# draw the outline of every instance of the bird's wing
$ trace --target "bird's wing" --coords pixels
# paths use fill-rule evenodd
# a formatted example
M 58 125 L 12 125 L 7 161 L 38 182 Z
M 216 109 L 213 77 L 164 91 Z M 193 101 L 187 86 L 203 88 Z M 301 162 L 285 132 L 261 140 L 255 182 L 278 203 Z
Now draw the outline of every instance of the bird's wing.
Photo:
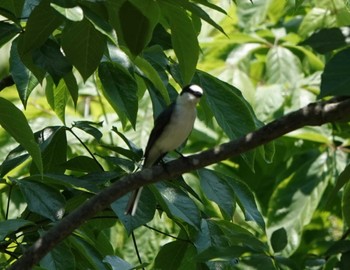
M 152 130 L 146 147 L 145 154 L 145 164 L 147 159 L 150 150 L 159 136 L 161 135 L 164 130 L 165 126 L 169 123 L 171 115 L 172 112 L 175 106 L 175 102 L 174 102 L 170 105 L 156 118 L 153 130 Z

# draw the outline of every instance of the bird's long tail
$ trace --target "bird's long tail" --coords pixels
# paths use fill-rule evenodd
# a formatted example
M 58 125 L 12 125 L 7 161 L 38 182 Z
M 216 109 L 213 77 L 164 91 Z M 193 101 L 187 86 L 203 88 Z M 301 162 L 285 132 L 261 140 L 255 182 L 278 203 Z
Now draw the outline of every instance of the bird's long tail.
M 129 215 L 134 216 L 136 212 L 138 204 L 142 191 L 143 187 L 140 188 L 135 190 L 134 190 L 131 195 L 128 202 L 125 212 L 125 214 Z

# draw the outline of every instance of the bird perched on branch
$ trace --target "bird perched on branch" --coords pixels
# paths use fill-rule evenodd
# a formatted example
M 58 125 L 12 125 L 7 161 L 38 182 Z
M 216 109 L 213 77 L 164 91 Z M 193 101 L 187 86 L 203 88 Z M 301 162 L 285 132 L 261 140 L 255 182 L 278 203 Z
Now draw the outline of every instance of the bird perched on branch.
M 170 105 L 156 118 L 154 127 L 150 135 L 145 152 L 144 168 L 149 168 L 156 164 L 170 151 L 175 150 L 184 143 L 190 134 L 193 128 L 194 122 L 196 118 L 196 106 L 203 94 L 203 90 L 200 86 L 193 84 L 183 87 L 182 91 L 175 101 Z M 135 215 L 142 190 L 142 187 L 132 192 L 125 212 L 126 214 Z

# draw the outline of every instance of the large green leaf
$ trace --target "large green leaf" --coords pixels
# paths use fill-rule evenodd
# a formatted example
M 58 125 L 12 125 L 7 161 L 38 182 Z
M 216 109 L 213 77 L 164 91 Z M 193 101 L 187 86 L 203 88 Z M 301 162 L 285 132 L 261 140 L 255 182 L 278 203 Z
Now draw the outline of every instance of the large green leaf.
M 22 62 L 19 56 L 17 48 L 17 39 L 11 43 L 12 45 L 10 55 L 10 70 L 14 81 L 16 85 L 19 96 L 25 108 L 26 107 L 29 96 L 33 90 L 39 83 L 35 76 L 33 74 Z
M 51 80 L 48 77 L 45 90 L 46 97 L 49 104 L 54 111 L 62 122 L 65 123 L 65 111 L 69 92 L 65 83 L 62 79 L 60 81 L 57 86 L 53 84 Z
M 197 34 L 194 27 L 192 22 L 189 17 L 187 13 L 183 8 L 176 4 L 169 2 L 165 1 L 161 3 L 162 12 L 167 19 L 169 23 L 171 31 L 171 36 L 173 47 L 179 63 L 181 75 L 182 80 L 184 85 L 190 83 L 193 76 L 195 72 L 199 54 L 199 47 L 197 38 Z
M 61 166 L 67 159 L 67 143 L 66 130 L 63 126 L 58 128 L 51 131 L 47 128 L 43 130 L 40 144 L 42 149 L 42 153 L 43 165 L 44 173 L 64 173 L 65 168 Z M 31 174 L 36 173 L 37 168 L 32 166 L 31 170 Z M 50 131 L 52 133 L 49 135 Z
M 14 219 L 10 220 L 0 221 L 0 241 L 4 240 L 5 237 L 14 232 L 16 232 L 21 228 L 25 226 L 32 225 L 34 225 L 34 223 L 30 221 L 22 219 Z
M 226 176 L 221 176 L 221 178 L 225 180 L 232 188 L 234 192 L 237 202 L 241 208 L 247 221 L 253 221 L 257 223 L 264 231 L 265 228 L 265 223 L 263 217 L 258 208 L 255 200 L 253 192 L 250 189 L 244 182 L 234 177 L 231 178 Z
M 48 38 L 51 33 L 63 22 L 63 17 L 50 6 L 50 1 L 46 0 L 42 0 L 34 9 L 31 13 L 28 19 L 26 26 L 26 30 L 23 35 L 23 46 L 20 46 L 20 54 L 24 55 L 39 47 L 43 45 Z
M 0 4 L 0 8 L 2 8 L 7 11 L 13 13 L 13 15 L 15 15 L 17 19 L 21 17 L 22 13 L 22 11 L 25 0 L 9 0 L 5 1 L 1 1 Z M 10 19 L 12 19 L 11 17 Z
M 144 187 L 140 198 L 135 216 L 125 214 L 126 207 L 130 196 L 130 193 L 124 196 L 113 203 L 111 205 L 112 210 L 114 211 L 124 226 L 129 235 L 135 229 L 149 222 L 153 219 L 155 213 L 156 207 L 156 202 L 154 197 L 152 193 L 148 187 Z
M 267 55 L 266 64 L 266 72 L 267 82 L 271 84 L 276 84 L 285 85 L 288 87 L 293 87 L 298 81 L 301 75 L 301 64 L 299 58 L 286 48 L 278 46 L 273 46 L 269 51 Z
M 204 193 L 209 199 L 217 203 L 217 204 L 227 216 L 231 219 L 233 215 L 234 209 L 235 197 L 231 187 L 223 180 L 212 171 L 205 169 L 203 169 L 198 171 L 201 186 Z
M 175 241 L 167 244 L 162 247 L 155 259 L 155 263 L 154 267 L 157 269 L 180 270 L 197 269 L 196 264 L 196 260 L 193 259 L 196 254 L 196 249 L 192 244 L 185 241 Z
M 106 48 L 106 37 L 102 33 L 95 29 L 91 22 L 86 19 L 78 22 L 73 22 L 66 25 L 62 33 L 62 47 L 70 63 L 74 65 L 78 70 L 82 76 L 84 80 L 87 80 L 90 75 L 95 71 L 99 64 L 102 57 L 103 53 Z
M 99 77 L 101 81 L 103 88 L 103 92 L 106 98 L 118 114 L 119 115 L 123 114 L 127 116 L 133 127 L 135 127 L 138 107 L 137 89 L 137 85 L 135 80 L 130 73 L 117 63 L 108 62 L 104 62 L 100 64 L 99 71 Z
M 62 194 L 58 190 L 51 187 L 35 181 L 25 180 L 18 180 L 16 181 L 19 186 L 28 206 L 29 210 L 45 217 L 53 221 L 59 220 L 63 217 L 65 210 L 64 211 L 65 203 L 65 199 Z
M 342 209 L 343 217 L 345 221 L 348 226 L 350 225 L 350 182 L 349 182 L 345 185 L 342 199 Z
M 301 239 L 301 234 L 304 226 L 309 223 L 321 199 L 325 189 L 331 176 L 327 161 L 327 152 L 317 157 L 307 161 L 296 171 L 279 184 L 275 189 L 273 194 L 270 200 L 267 218 L 268 220 L 267 229 L 270 236 L 275 231 L 282 228 L 287 232 L 288 244 L 283 250 L 283 254 L 290 254 L 295 251 L 299 244 Z
M 59 83 L 60 79 L 67 75 L 67 74 L 71 72 L 72 68 L 71 64 L 67 61 L 66 57 L 62 54 L 60 46 L 56 42 L 49 39 L 39 48 L 34 49 L 32 55 L 34 64 L 39 67 L 48 72 L 51 76 L 56 86 Z
M 204 99 L 209 106 L 217 122 L 231 140 L 233 140 L 245 135 L 250 132 L 254 131 L 258 126 L 259 122 L 256 118 L 252 109 L 248 103 L 243 97 L 241 93 L 237 88 L 222 81 L 213 76 L 201 71 L 197 71 L 196 75 L 194 78 L 194 82 L 200 85 L 204 90 Z M 254 162 L 255 150 L 242 155 L 249 166 L 253 169 L 254 167 Z
M 326 64 L 324 71 L 321 78 L 321 88 L 320 97 L 331 96 L 349 95 L 350 93 L 349 87 L 350 79 L 350 47 L 344 50 L 335 54 L 333 58 Z
M 137 55 L 144 49 L 151 39 L 153 31 L 155 27 L 158 22 L 159 16 L 160 11 L 159 10 L 158 2 L 150 0 L 128 0 L 123 2 L 119 9 L 118 13 L 119 19 L 119 26 L 116 30 L 121 37 L 122 44 L 123 42 L 133 55 Z
M 10 24 L 6 22 L 0 21 L 0 48 L 1 48 L 3 44 L 4 44 L 10 40 L 17 34 L 22 30 L 14 24 Z
M 9 101 L 3 98 L 0 98 L 0 125 L 19 143 L 26 149 L 31 156 L 41 174 L 43 171 L 43 166 L 42 162 L 41 153 L 38 144 L 35 142 L 34 135 L 29 125 L 27 120 L 22 112 L 14 105 Z
M 40 261 L 40 266 L 46 269 L 59 270 L 75 270 L 76 268 L 76 264 L 75 260 L 76 260 L 72 250 L 70 246 L 64 242 L 59 244 L 54 248 L 54 249 L 47 253 L 45 257 Z
M 200 217 L 198 208 L 186 193 L 180 189 L 167 182 L 161 183 L 161 182 L 156 184 L 156 189 L 152 186 L 152 190 L 159 203 L 168 216 L 183 221 L 196 228 L 200 228 Z

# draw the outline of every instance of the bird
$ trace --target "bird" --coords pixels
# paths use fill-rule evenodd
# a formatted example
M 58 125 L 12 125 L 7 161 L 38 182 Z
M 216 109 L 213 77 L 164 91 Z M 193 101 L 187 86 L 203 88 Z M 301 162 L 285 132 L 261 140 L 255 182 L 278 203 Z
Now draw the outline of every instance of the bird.
M 182 90 L 174 102 L 169 105 L 156 119 L 145 150 L 143 168 L 149 168 L 158 163 L 168 152 L 176 150 L 179 147 L 186 141 L 193 128 L 197 113 L 196 110 L 196 106 L 203 94 L 203 89 L 199 86 L 195 84 L 191 84 L 182 88 Z M 133 191 L 129 199 L 125 212 L 125 214 L 133 216 L 135 215 L 142 190 L 142 187 Z

